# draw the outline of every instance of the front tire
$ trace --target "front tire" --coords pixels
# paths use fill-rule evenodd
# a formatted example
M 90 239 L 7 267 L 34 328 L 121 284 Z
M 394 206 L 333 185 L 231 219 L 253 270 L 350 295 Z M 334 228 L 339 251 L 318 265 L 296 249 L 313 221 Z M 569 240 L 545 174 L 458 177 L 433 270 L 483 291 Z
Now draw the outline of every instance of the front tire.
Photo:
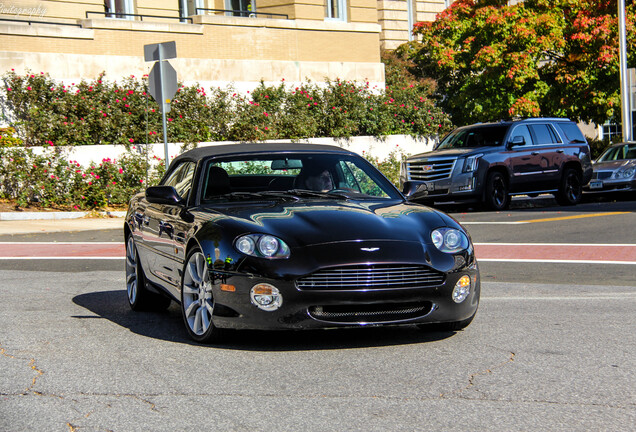
M 488 173 L 485 189 L 485 204 L 490 210 L 501 211 L 507 209 L 510 203 L 508 181 L 502 173 L 496 171 Z
M 575 169 L 571 168 L 567 168 L 564 172 L 562 177 L 559 190 L 555 197 L 557 201 L 560 205 L 567 206 L 575 205 L 580 202 L 582 195 L 582 185 L 581 174 Z
M 192 249 L 188 254 L 183 272 L 181 287 L 181 306 L 184 323 L 189 336 L 194 340 L 201 343 L 208 343 L 222 340 L 222 331 L 214 326 L 213 319 L 215 303 L 206 258 L 198 247 Z

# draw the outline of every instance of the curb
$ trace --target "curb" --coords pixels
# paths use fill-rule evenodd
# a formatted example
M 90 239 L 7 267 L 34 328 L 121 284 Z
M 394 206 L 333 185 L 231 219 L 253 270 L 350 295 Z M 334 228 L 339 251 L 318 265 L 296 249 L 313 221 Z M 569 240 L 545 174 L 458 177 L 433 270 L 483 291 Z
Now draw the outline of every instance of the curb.
M 63 212 L 0 212 L 0 221 L 12 221 L 35 220 L 63 220 L 84 218 L 96 215 L 104 217 L 121 218 L 125 217 L 127 211 L 114 211 L 92 212 Z

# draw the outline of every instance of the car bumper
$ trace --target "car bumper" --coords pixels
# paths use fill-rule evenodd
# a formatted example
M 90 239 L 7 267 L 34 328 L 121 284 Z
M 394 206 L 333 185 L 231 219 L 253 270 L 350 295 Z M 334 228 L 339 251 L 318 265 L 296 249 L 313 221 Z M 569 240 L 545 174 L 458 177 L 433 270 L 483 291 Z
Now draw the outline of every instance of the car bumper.
M 593 194 L 613 192 L 629 192 L 636 191 L 636 178 L 631 180 L 593 180 L 583 188 L 584 193 Z
M 221 276 L 223 283 L 235 286 L 235 292 L 228 292 L 220 289 L 220 283 L 214 285 L 215 311 L 213 318 L 214 325 L 220 328 L 273 330 L 280 329 L 309 329 L 448 322 L 465 320 L 474 315 L 478 306 L 480 294 L 480 280 L 477 265 L 447 274 L 443 283 L 435 287 L 415 288 L 326 291 L 299 290 L 293 280 L 270 279 L 238 274 Z M 278 288 L 283 298 L 281 307 L 274 311 L 261 310 L 250 301 L 250 291 L 253 286 L 260 283 L 266 283 Z M 458 304 L 453 301 L 452 292 L 459 279 L 466 274 L 471 279 L 470 293 L 464 301 Z M 215 274 L 217 281 L 221 275 Z
M 432 201 L 459 201 L 463 202 L 474 201 L 479 201 L 481 198 L 481 186 L 476 177 L 471 174 L 463 174 L 463 175 L 445 179 L 433 181 L 410 181 L 414 185 L 421 185 L 420 190 L 427 190 L 426 195 L 421 195 L 421 199 Z

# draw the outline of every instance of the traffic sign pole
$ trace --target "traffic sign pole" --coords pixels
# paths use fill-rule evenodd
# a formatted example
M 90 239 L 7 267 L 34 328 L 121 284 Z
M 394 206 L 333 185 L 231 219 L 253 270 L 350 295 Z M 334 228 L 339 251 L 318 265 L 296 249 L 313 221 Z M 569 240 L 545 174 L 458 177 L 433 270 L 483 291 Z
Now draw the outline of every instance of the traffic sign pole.
M 169 164 L 169 154 L 167 138 L 167 126 L 166 115 L 170 110 L 170 103 L 172 98 L 176 92 L 178 86 L 177 81 L 176 72 L 166 59 L 172 58 L 176 58 L 176 43 L 173 41 L 156 44 L 144 45 L 144 55 L 145 61 L 156 61 L 148 76 L 149 86 L 149 92 L 158 104 L 162 115 L 162 123 L 164 146 L 166 169 Z
M 164 81 L 163 77 L 165 76 L 164 71 L 163 47 L 160 44 L 158 49 L 159 53 L 159 74 L 161 78 L 161 99 L 159 102 L 162 114 L 163 138 L 164 142 L 165 162 L 165 169 L 167 170 L 170 161 L 169 157 L 169 153 L 167 139 L 167 128 L 165 99 L 166 95 L 165 94 L 163 85 Z

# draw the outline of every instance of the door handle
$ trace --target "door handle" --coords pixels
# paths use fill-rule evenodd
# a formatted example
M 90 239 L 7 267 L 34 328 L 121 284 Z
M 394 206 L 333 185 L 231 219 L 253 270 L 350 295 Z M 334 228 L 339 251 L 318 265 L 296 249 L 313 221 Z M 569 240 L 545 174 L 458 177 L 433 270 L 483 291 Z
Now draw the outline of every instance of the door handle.
M 171 239 L 173 238 L 173 234 L 174 230 L 172 225 L 169 223 L 163 221 L 159 221 L 159 237 L 161 237 L 161 234 L 164 233 Z
M 539 152 L 531 152 L 531 155 L 535 156 L 539 154 Z
M 562 154 L 560 153 L 564 153 L 564 150 L 560 149 L 555 152 Z

